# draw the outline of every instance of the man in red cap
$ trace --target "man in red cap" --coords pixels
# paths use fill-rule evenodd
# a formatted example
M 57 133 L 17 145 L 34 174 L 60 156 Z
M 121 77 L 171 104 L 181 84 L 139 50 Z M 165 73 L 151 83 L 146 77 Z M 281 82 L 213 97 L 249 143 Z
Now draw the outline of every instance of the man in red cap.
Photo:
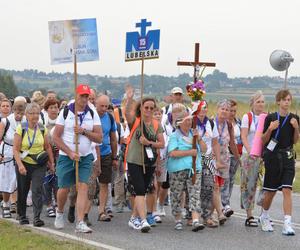
M 84 214 L 85 208 L 88 198 L 88 181 L 91 174 L 94 158 L 92 150 L 92 142 L 101 143 L 102 137 L 101 123 L 98 115 L 95 109 L 91 108 L 88 104 L 89 96 L 91 92 L 89 86 L 81 83 L 76 90 L 76 101 L 70 102 L 60 113 L 57 119 L 53 137 L 55 144 L 60 150 L 56 170 L 58 178 L 58 185 L 59 189 L 57 195 L 57 203 L 58 207 L 56 212 L 55 227 L 59 229 L 64 228 L 64 222 L 63 213 L 69 190 L 75 183 L 75 160 L 79 160 L 79 180 L 77 201 L 76 205 L 77 209 L 77 219 L 76 232 L 87 233 L 92 231 L 86 224 L 84 221 Z M 75 141 L 74 143 L 75 134 L 78 134 L 78 153 L 75 152 Z M 77 112 L 78 125 L 75 127 L 75 105 Z

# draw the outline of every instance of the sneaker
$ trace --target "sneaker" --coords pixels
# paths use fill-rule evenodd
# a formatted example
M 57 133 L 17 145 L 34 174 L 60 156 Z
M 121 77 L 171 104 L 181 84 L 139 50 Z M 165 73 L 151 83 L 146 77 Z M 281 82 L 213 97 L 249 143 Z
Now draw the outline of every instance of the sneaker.
M 162 220 L 160 216 L 156 213 L 154 214 L 153 215 L 154 221 L 157 223 L 162 223 Z
M 271 217 L 269 217 L 270 224 L 273 226 L 274 226 L 274 223 Z M 258 223 L 260 223 L 260 217 L 258 217 Z
M 132 216 L 129 221 L 128 224 L 129 227 L 136 230 L 140 230 L 141 228 L 141 223 L 139 219 L 140 218 L 134 217 Z
M 56 216 L 55 220 L 54 225 L 56 229 L 63 229 L 64 227 L 64 220 L 63 213 L 58 213 L 60 212 L 56 211 Z
M 151 227 L 155 227 L 156 226 L 156 222 L 153 215 L 152 214 L 148 214 L 146 218 L 146 219 L 148 223 Z
M 291 222 L 285 222 L 283 226 L 282 233 L 284 235 L 289 236 L 293 236 L 295 235 L 295 231 L 294 230 L 291 226 Z
M 198 221 L 196 221 L 192 223 L 192 231 L 195 232 L 200 231 L 198 230 L 203 230 L 205 228 L 203 224 Z
M 260 220 L 262 231 L 267 232 L 273 232 L 274 230 L 270 222 L 269 218 L 266 218 L 260 217 Z
M 86 223 L 84 221 L 80 221 L 76 226 L 75 232 L 78 233 L 92 233 L 92 229 L 88 227 Z
M 181 221 L 177 221 L 179 222 L 176 222 L 174 229 L 179 231 L 183 230 L 183 223 Z
M 224 215 L 228 218 L 232 215 L 233 215 L 234 211 L 230 208 L 231 207 L 227 205 L 223 211 Z
M 70 223 L 74 223 L 75 219 L 75 207 L 71 207 L 70 205 L 68 213 L 68 220 Z
M 88 215 L 89 214 L 85 214 L 84 217 L 83 221 L 85 222 L 88 227 L 93 225 L 92 224 L 89 220 Z
M 159 205 L 158 204 L 157 215 L 162 216 L 166 216 L 166 213 L 163 205 Z
M 142 233 L 146 233 L 149 232 L 150 228 L 151 230 L 151 227 L 148 223 L 146 219 L 145 219 L 141 221 L 141 228 L 140 229 Z

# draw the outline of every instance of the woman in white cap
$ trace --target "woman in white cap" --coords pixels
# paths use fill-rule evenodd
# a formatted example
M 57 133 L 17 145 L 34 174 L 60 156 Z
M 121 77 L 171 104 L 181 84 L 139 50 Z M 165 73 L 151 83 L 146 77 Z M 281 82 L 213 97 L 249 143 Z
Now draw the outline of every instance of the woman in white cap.
M 184 191 L 188 189 L 189 207 L 192 212 L 192 231 L 196 232 L 200 230 L 204 229 L 204 225 L 199 221 L 201 209 L 200 199 L 201 183 L 201 152 L 206 152 L 207 147 L 205 143 L 199 135 L 197 130 L 191 130 L 192 124 L 192 118 L 184 108 L 181 113 L 177 115 L 176 123 L 177 129 L 169 138 L 167 168 L 170 174 L 170 185 L 171 199 L 172 213 L 175 218 L 175 230 L 183 230 L 183 224 L 181 220 L 181 204 Z M 193 135 L 197 136 L 197 145 L 196 149 L 192 149 Z M 196 157 L 196 173 L 193 172 L 192 157 Z M 196 180 L 193 186 L 192 179 L 192 175 L 196 175 Z

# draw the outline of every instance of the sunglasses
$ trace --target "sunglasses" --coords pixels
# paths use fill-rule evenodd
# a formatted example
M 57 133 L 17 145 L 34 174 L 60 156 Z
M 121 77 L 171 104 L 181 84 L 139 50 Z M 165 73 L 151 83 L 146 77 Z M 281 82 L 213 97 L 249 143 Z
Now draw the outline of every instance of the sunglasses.
M 147 110 L 153 111 L 154 109 L 154 107 L 146 106 L 145 105 L 144 109 Z

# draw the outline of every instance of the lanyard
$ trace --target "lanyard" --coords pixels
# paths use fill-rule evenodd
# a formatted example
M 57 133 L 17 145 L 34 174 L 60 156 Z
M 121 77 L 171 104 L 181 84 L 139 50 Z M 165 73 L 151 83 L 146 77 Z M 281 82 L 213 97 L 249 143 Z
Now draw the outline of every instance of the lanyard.
M 223 126 L 220 134 L 220 131 L 219 134 L 219 141 L 218 139 L 219 144 L 222 144 L 222 137 L 225 127 L 226 120 L 225 122 L 224 120 Z M 218 131 L 219 131 L 219 126 L 218 117 L 216 117 L 216 123 Z
M 87 104 L 84 111 L 84 112 L 80 114 L 77 114 L 77 115 L 79 118 L 80 122 L 80 126 L 81 126 L 83 122 L 85 117 L 89 110 L 89 106 Z M 75 101 L 73 104 L 72 102 L 69 106 L 69 110 L 70 110 L 74 113 L 75 117 L 76 117 L 75 110 Z M 74 118 L 76 119 L 78 118 Z
M 206 131 L 206 124 L 208 120 L 208 119 L 209 118 L 205 117 L 203 122 L 202 124 L 199 118 L 197 118 L 197 125 L 201 128 L 199 129 L 203 130 L 201 138 L 202 137 L 205 135 Z
M 28 130 L 29 129 L 28 126 L 28 121 L 26 124 L 26 129 L 29 145 L 28 151 L 31 147 L 32 147 L 35 139 L 37 130 L 37 126 L 35 126 L 33 135 L 32 140 L 31 142 Z
M 275 139 L 277 140 L 279 135 L 280 130 L 285 124 L 286 123 L 289 116 L 289 114 L 287 114 L 281 126 L 278 127 L 275 135 Z M 280 119 L 279 112 L 277 112 L 277 119 L 280 123 Z
M 85 117 L 87 113 L 86 109 L 83 113 L 79 114 L 78 115 L 80 122 L 80 126 L 81 126 Z

